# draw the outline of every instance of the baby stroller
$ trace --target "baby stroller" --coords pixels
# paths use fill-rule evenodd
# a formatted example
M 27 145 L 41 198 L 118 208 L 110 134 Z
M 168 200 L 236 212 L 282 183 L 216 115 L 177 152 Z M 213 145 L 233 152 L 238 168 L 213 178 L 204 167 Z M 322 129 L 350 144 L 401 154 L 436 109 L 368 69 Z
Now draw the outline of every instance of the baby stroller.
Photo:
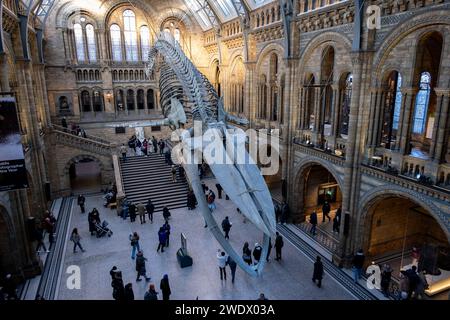
M 103 221 L 102 224 L 98 223 L 96 223 L 95 228 L 96 226 L 96 231 L 97 239 L 106 235 L 109 237 L 111 237 L 113 233 L 107 226 L 109 225 L 107 221 Z

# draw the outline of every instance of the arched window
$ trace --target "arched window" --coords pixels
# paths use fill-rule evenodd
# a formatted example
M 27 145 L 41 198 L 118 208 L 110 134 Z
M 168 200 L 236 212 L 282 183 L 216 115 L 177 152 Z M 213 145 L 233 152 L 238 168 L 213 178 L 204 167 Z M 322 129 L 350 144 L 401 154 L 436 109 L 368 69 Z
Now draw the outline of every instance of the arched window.
M 120 28 L 117 24 L 113 24 L 110 28 L 111 39 L 112 55 L 113 61 L 122 61 L 122 49 L 121 42 L 122 44 L 121 37 L 121 32 Z
M 86 61 L 85 51 L 85 47 L 83 37 L 83 33 L 82 26 L 79 24 L 75 24 L 74 27 L 74 34 L 76 47 L 77 57 L 78 62 L 82 62 Z
M 155 105 L 154 90 L 152 89 L 148 89 L 147 92 L 147 108 L 150 109 L 155 109 Z
M 431 85 L 431 76 L 429 72 L 423 72 L 420 78 L 419 91 L 416 98 L 416 102 L 415 106 L 413 122 L 413 133 L 422 134 L 425 130 L 426 118 L 430 99 Z
M 344 137 L 348 136 L 349 126 L 349 122 L 350 108 L 352 96 L 353 76 L 352 74 L 348 74 L 348 75 L 345 81 L 345 86 L 343 89 L 343 96 L 341 112 L 340 130 L 340 134 Z
M 127 61 L 138 61 L 138 47 L 137 43 L 136 24 L 136 20 L 134 12 L 130 10 L 125 10 L 123 14 L 124 24 L 124 35 L 125 43 L 126 57 Z
M 101 92 L 97 90 L 96 89 L 93 93 L 93 107 L 95 112 L 99 112 L 103 111 L 103 97 Z
M 173 35 L 175 40 L 179 43 L 180 43 L 181 35 L 180 31 L 177 27 L 175 30 L 174 28 L 174 33 Z
M 135 109 L 134 92 L 132 89 L 129 89 L 127 92 L 127 109 L 129 110 L 133 110 Z
M 141 40 L 140 38 L 141 43 L 142 57 L 142 61 L 147 61 L 149 56 L 150 46 L 150 35 L 149 28 L 146 26 L 142 26 L 140 29 L 140 34 Z
M 95 33 L 93 25 L 89 24 L 86 27 L 86 35 L 88 51 L 89 59 L 90 62 L 96 62 L 97 60 L 97 55 L 96 44 Z
M 145 108 L 145 103 L 144 90 L 140 89 L 139 89 L 137 93 L 137 108 L 141 110 Z
M 85 112 L 90 112 L 91 110 L 91 106 L 90 95 L 88 91 L 85 90 L 81 92 L 81 99 L 82 111 Z

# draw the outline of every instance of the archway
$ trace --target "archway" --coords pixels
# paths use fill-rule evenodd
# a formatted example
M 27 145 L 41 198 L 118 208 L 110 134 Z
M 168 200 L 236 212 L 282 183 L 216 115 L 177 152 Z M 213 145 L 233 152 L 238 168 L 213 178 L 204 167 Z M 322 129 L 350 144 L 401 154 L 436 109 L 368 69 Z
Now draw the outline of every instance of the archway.
M 363 249 L 366 253 L 368 264 L 372 261 L 380 265 L 389 264 L 393 269 L 394 281 L 399 281 L 400 270 L 408 270 L 414 265 L 421 271 L 427 271 L 427 281 L 430 286 L 426 293 L 431 296 L 450 289 L 450 246 L 449 237 L 428 209 L 416 202 L 408 198 L 394 194 L 376 197 L 363 209 L 368 211 L 362 222 L 363 226 L 362 230 L 363 236 Z
M 102 172 L 101 163 L 97 160 L 90 157 L 80 157 L 70 162 L 69 169 L 70 185 L 72 192 L 76 193 L 97 192 L 102 189 Z

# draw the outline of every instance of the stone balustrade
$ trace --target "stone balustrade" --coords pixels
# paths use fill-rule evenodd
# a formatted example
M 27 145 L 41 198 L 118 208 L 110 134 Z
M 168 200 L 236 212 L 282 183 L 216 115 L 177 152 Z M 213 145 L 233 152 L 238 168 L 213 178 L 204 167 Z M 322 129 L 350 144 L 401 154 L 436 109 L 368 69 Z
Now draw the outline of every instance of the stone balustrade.
M 298 151 L 304 154 L 308 155 L 325 160 L 333 164 L 340 166 L 344 166 L 345 162 L 345 158 L 326 152 L 320 149 L 318 149 L 312 146 L 307 146 L 300 143 L 298 141 L 294 140 L 293 144 L 295 152 L 296 151 Z
M 57 143 L 68 146 L 98 154 L 107 156 L 112 154 L 113 148 L 110 143 L 103 140 L 99 138 L 95 138 L 91 136 L 87 136 L 86 138 L 80 137 L 71 133 L 59 130 L 60 129 L 54 127 L 52 130 L 52 134 L 53 134 Z

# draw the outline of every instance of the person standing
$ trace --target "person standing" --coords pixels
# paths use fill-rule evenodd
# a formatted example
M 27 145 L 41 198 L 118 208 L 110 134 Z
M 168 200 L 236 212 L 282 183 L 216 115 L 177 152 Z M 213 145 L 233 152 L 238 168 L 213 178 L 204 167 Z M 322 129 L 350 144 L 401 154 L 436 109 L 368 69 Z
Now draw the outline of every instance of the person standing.
M 117 301 L 123 301 L 125 298 L 125 290 L 122 278 L 122 276 L 121 272 L 118 272 L 114 274 L 114 276 L 111 285 L 113 288 L 113 295 L 112 293 L 113 298 Z
M 323 217 L 322 223 L 325 223 L 325 217 L 327 217 L 330 223 L 331 220 L 331 216 L 330 218 L 329 214 L 331 210 L 330 203 L 329 205 L 328 201 L 325 201 L 322 207 Z
M 161 156 L 164 152 L 165 146 L 165 142 L 161 139 L 159 143 L 160 152 L 159 152 Z
M 276 259 L 274 260 L 280 261 L 282 257 L 282 249 L 284 245 L 283 239 L 279 232 L 276 232 L 275 246 L 276 254 Z
M 172 165 L 171 169 L 172 179 L 173 182 L 177 182 L 176 176 L 177 172 L 177 170 L 175 165 Z
M 270 259 L 270 255 L 272 248 L 272 244 L 271 237 L 269 237 L 269 245 L 266 258 L 266 260 L 268 263 Z
M 167 221 L 166 221 L 162 227 L 165 233 L 166 237 L 165 247 L 168 247 L 169 245 L 170 235 L 171 231 L 171 227 Z
M 353 263 L 352 261 L 353 267 L 352 266 L 353 275 L 353 279 L 355 283 L 357 283 L 361 277 L 362 273 L 362 270 L 364 265 L 365 257 L 362 249 L 360 249 L 356 254 L 353 259 Z
M 48 211 L 48 215 L 44 220 L 44 227 L 49 236 L 49 245 L 50 247 L 53 242 L 54 244 L 54 236 L 55 228 L 55 224 L 53 221 L 52 217 Z
M 234 283 L 237 266 L 237 263 L 230 257 L 232 256 L 228 256 L 227 263 L 229 265 L 231 273 L 232 279 L 232 283 Z
M 136 258 L 136 266 L 137 276 L 136 281 L 141 281 L 140 277 L 143 275 L 146 281 L 150 281 L 151 278 L 146 276 L 146 263 L 147 259 L 144 256 L 142 251 L 139 251 Z
M 159 244 L 157 250 L 158 253 L 161 248 L 161 252 L 164 252 L 164 247 L 166 243 L 166 234 L 165 230 L 161 227 L 159 230 L 158 234 Z
M 144 300 L 158 300 L 158 296 L 157 298 L 158 292 L 156 292 L 154 284 L 150 284 L 149 289 L 145 294 L 144 296 Z
M 221 199 L 222 199 L 222 190 L 223 190 L 222 186 L 218 183 L 217 182 L 216 186 L 218 194 L 218 198 Z
M 63 117 L 61 121 L 61 124 L 64 129 L 65 132 L 67 132 L 68 125 L 67 122 L 66 117 Z
M 130 221 L 133 222 L 135 222 L 136 216 L 136 207 L 134 203 L 130 203 L 129 208 Z
M 245 242 L 243 248 L 243 255 L 242 257 L 244 261 L 245 262 L 249 265 L 252 265 L 251 249 L 249 247 L 249 243 L 247 242 Z
M 381 282 L 380 284 L 382 292 L 386 298 L 387 297 L 389 296 L 389 290 L 392 274 L 392 268 L 387 264 L 386 263 L 383 267 L 383 269 L 381 275 Z
M 81 210 L 81 213 L 85 213 L 85 203 L 86 199 L 85 198 L 81 193 L 78 197 L 77 202 Z
M 187 195 L 187 204 L 188 210 L 194 210 L 196 207 L 196 200 L 194 192 L 191 190 L 190 190 Z
M 262 248 L 257 242 L 253 251 L 254 265 L 258 264 L 261 258 L 262 250 Z
M 140 238 L 137 232 L 133 232 L 135 233 L 129 235 L 130 244 L 132 247 L 132 252 L 131 257 L 134 261 L 136 255 L 137 254 L 135 253 L 140 251 L 140 246 L 139 242 Z
M 232 225 L 229 220 L 229 219 L 228 215 L 222 222 L 222 228 L 225 234 L 225 239 L 229 239 L 229 233 L 232 226 Z
M 151 200 L 152 199 L 148 199 L 148 201 L 146 205 L 146 210 L 148 214 L 150 222 L 153 223 L 153 215 L 155 207 Z
M 47 249 L 47 248 L 44 242 L 43 230 L 42 229 L 39 225 L 35 230 L 35 238 L 37 242 L 37 245 L 36 250 L 39 254 L 41 251 L 41 247 L 43 247 L 43 250 L 47 253 L 51 252 Z
M 144 156 L 148 156 L 148 143 L 147 139 L 143 139 L 145 140 L 142 143 L 142 149 Z
M 312 281 L 315 283 L 316 283 L 316 279 L 318 281 L 317 285 L 320 289 L 321 287 L 323 276 L 324 271 L 323 269 L 323 265 L 319 256 L 317 256 L 316 261 L 314 264 L 314 269 Z
M 276 222 L 278 223 L 281 222 L 281 208 L 280 204 L 276 203 L 274 207 L 275 214 L 276 218 Z
M 80 241 L 81 241 L 81 237 L 78 232 L 78 229 L 76 228 L 74 228 L 71 235 L 70 240 L 74 243 L 73 252 L 74 253 L 78 252 L 76 250 L 77 245 L 81 250 L 82 252 L 86 252 L 85 251 L 82 247 Z
M 120 148 L 120 153 L 122 154 L 122 158 L 124 162 L 126 161 L 127 153 L 127 149 L 125 145 L 126 144 L 122 144 L 122 146 Z
M 171 215 L 169 210 L 166 205 L 163 209 L 163 217 L 166 222 L 168 222 L 169 219 Z
M 406 298 L 410 299 L 414 296 L 413 295 L 417 296 L 417 289 L 419 285 L 421 280 L 417 273 L 417 268 L 414 264 L 410 269 L 406 271 L 406 274 L 408 278 L 409 284 L 408 297 Z
M 160 289 L 162 293 L 163 299 L 163 300 L 168 301 L 170 298 L 171 292 L 168 275 L 166 273 L 161 280 L 160 285 Z
M 145 216 L 146 211 L 145 206 L 141 203 L 140 203 L 136 206 L 137 210 L 137 211 L 139 215 L 141 225 L 142 224 L 146 223 Z
M 132 284 L 130 283 L 129 283 L 125 286 L 124 293 L 124 300 L 127 301 L 134 301 L 134 293 L 132 288 Z
M 316 229 L 318 222 L 316 210 L 315 212 L 314 210 L 310 216 L 310 223 L 312 226 L 310 230 L 310 233 L 314 235 L 316 235 Z
M 289 214 L 290 210 L 288 205 L 286 201 L 284 201 L 281 207 L 281 223 L 284 224 L 286 223 L 289 217 Z
M 154 153 L 157 153 L 158 151 L 158 143 L 155 137 L 153 135 L 152 137 L 152 141 Z
M 227 258 L 225 252 L 224 252 L 219 249 L 218 250 L 217 257 L 217 261 L 220 273 L 220 279 L 222 280 L 226 280 L 226 266 Z
M 418 276 L 420 280 L 416 288 L 416 298 L 419 299 L 423 299 L 425 292 L 429 287 L 428 280 L 427 282 L 426 276 L 426 272 L 424 269 L 422 272 L 418 273 Z
M 339 207 L 336 212 L 335 218 L 333 220 L 333 232 L 339 233 L 340 231 L 341 217 L 342 213 L 342 209 L 343 208 Z

